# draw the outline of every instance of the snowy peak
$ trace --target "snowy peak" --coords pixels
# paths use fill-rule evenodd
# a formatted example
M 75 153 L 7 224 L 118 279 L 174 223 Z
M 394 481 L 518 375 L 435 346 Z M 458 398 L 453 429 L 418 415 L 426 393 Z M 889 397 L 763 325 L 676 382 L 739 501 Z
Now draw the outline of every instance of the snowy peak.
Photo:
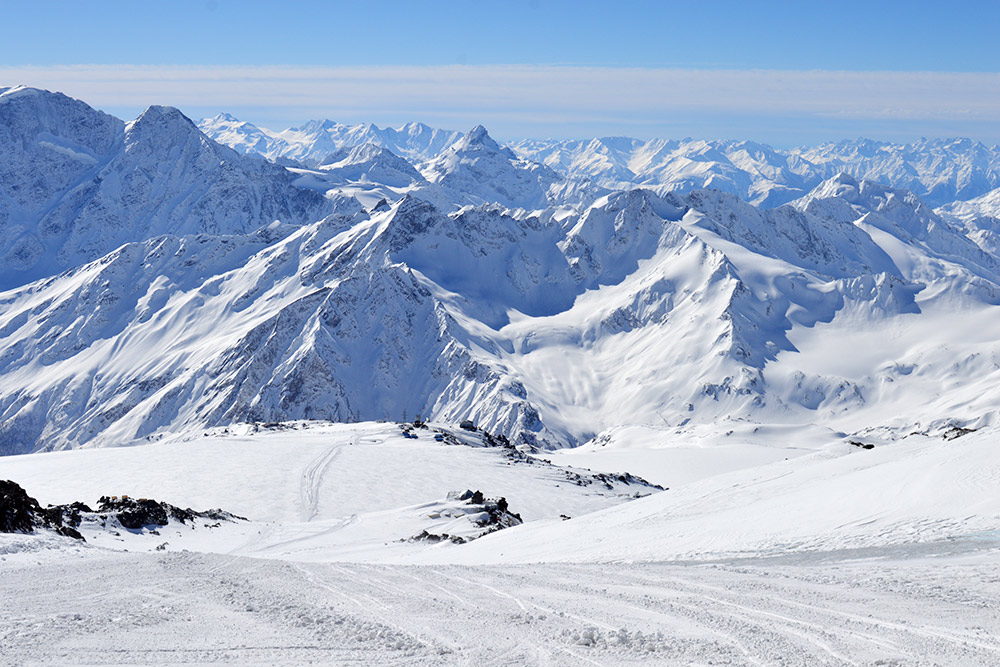
M 208 120 L 211 122 L 217 122 L 240 123 L 240 120 L 234 116 L 228 113 L 223 112 L 216 115 L 216 116 Z
M 489 135 L 485 127 L 481 125 L 478 125 L 473 128 L 451 147 L 451 150 L 458 153 L 476 151 L 501 152 L 501 148 Z M 507 151 L 511 158 L 514 158 L 513 154 Z
M 318 168 L 332 177 L 350 181 L 362 181 L 381 184 L 399 188 L 404 188 L 422 180 L 421 174 L 408 162 L 387 149 L 372 143 L 366 143 L 355 147 L 340 149 L 323 160 Z
M 126 246 L 69 274 L 13 292 L 0 316 L 0 331 L 18 353 L 0 358 L 0 375 L 10 388 L 0 400 L 0 444 L 12 452 L 27 442 L 62 447 L 91 443 L 132 441 L 168 429 L 303 418 L 344 420 L 460 416 L 525 443 L 552 446 L 579 443 L 620 424 L 623 414 L 636 424 L 713 423 L 723 417 L 752 419 L 766 409 L 790 411 L 809 419 L 819 408 L 837 410 L 863 399 L 843 381 L 799 378 L 810 387 L 778 396 L 770 390 L 764 375 L 783 353 L 795 350 L 788 332 L 836 321 L 843 310 L 872 319 L 919 314 L 914 280 L 985 281 L 939 253 L 916 272 L 894 245 L 886 245 L 874 221 L 906 197 L 859 183 L 858 202 L 872 201 L 872 211 L 841 200 L 827 218 L 791 205 L 763 211 L 718 190 L 661 196 L 647 190 L 613 193 L 559 219 L 483 205 L 445 213 L 416 194 L 364 211 L 357 203 L 315 224 L 257 234 L 168 236 Z M 54 379 L 36 384 L 25 370 L 39 359 Z M 382 148 L 348 150 L 343 159 L 382 156 Z M 76 405 L 113 405 L 102 411 L 64 409 Z M 491 165 L 457 164 L 455 174 Z M 837 178 L 820 192 L 852 184 Z M 164 353 L 149 359 L 150 344 Z
M 156 126 L 164 128 L 183 128 L 186 132 L 197 131 L 194 123 L 175 107 L 158 105 L 152 105 L 142 112 L 131 125 L 136 126 Z
M 331 120 L 327 119 L 309 121 L 300 127 L 292 128 L 288 131 L 295 132 L 300 132 L 305 134 L 318 135 L 332 129 L 336 128 L 338 124 Z
M 496 203 L 513 208 L 538 209 L 549 205 L 548 194 L 551 188 L 563 180 L 557 173 L 543 165 L 518 158 L 510 149 L 500 147 L 488 134 L 484 127 L 477 125 L 446 151 L 420 168 L 424 177 L 444 190 L 458 204 Z
M 481 125 L 460 136 L 412 123 L 397 130 L 322 121 L 262 139 L 294 151 L 329 147 L 316 168 L 279 166 L 218 145 L 172 107 L 151 107 L 128 126 L 65 96 L 19 89 L 5 92 L 0 108 L 0 286 L 0 440 L 5 451 L 133 441 L 165 432 L 248 420 L 466 418 L 527 445 L 576 445 L 624 424 L 657 429 L 772 417 L 815 423 L 857 408 L 906 383 L 910 366 L 864 366 L 861 377 L 797 365 L 804 343 L 869 324 L 924 322 L 925 313 L 992 308 L 1000 299 L 1000 262 L 986 250 L 990 237 L 940 217 L 911 191 L 875 182 L 833 160 L 820 164 L 752 142 L 600 140 L 525 144 L 544 164 L 500 146 Z M 591 176 L 649 180 L 646 187 L 606 191 L 556 170 Z M 219 115 L 208 124 L 251 140 L 255 128 Z M 442 151 L 416 169 L 391 146 L 405 146 L 409 156 L 439 145 Z M 953 362 L 943 347 L 931 353 L 939 369 Z M 926 150 L 978 151 L 977 146 L 943 144 Z M 851 150 L 882 155 L 888 147 L 855 145 Z M 793 371 L 771 380 L 775 365 Z
M 238 119 L 228 113 L 221 113 L 212 118 L 200 121 L 197 126 L 207 136 L 221 144 L 229 147 L 241 154 L 266 154 L 273 140 L 269 134 L 252 124 Z
M 841 172 L 818 185 L 808 196 L 815 199 L 836 198 L 843 199 L 851 203 L 857 203 L 861 186 L 859 182 L 853 177 L 845 172 Z
M 125 143 L 127 148 L 140 145 L 167 154 L 174 146 L 178 147 L 188 142 L 197 142 L 205 149 L 220 155 L 231 154 L 231 150 L 209 140 L 190 119 L 174 107 L 154 105 L 147 108 L 137 119 L 126 125 L 125 132 Z
M 355 125 L 341 124 L 327 119 L 310 121 L 300 126 L 278 132 L 267 130 L 245 123 L 228 121 L 221 114 L 215 118 L 202 120 L 198 127 L 212 138 L 241 152 L 255 152 L 274 162 L 289 160 L 308 166 L 317 166 L 337 151 L 368 143 L 383 147 L 404 158 L 416 162 L 435 157 L 462 137 L 461 133 L 431 128 L 421 123 L 409 123 L 399 128 L 380 128 L 372 123 Z
M 81 102 L 57 93 L 24 89 L 0 105 L 0 199 L 9 204 L 0 207 L 0 290 L 21 285 L 97 258 L 124 243 L 168 233 L 244 233 L 278 219 L 297 225 L 324 216 L 328 206 L 322 195 L 293 187 L 291 174 L 259 159 L 245 158 L 205 137 L 186 116 L 173 107 L 153 106 L 128 125 Z
M 915 195 L 909 191 L 890 187 L 868 180 L 858 181 L 846 173 L 842 173 L 822 183 L 805 197 L 793 205 L 808 210 L 811 203 L 817 201 L 828 201 L 832 206 L 842 208 L 844 203 L 850 204 L 859 216 L 868 213 L 875 213 L 891 221 L 900 232 L 916 239 L 925 239 L 931 228 L 943 224 L 934 212 Z
M 990 301 L 997 297 L 991 296 L 1000 280 L 1000 262 L 989 250 L 988 240 L 984 249 L 975 235 L 967 235 L 961 227 L 949 224 L 912 192 L 865 180 L 858 182 L 849 176 L 841 175 L 823 183 L 807 196 L 793 203 L 792 207 L 825 220 L 853 224 L 863 229 L 891 256 L 901 275 L 911 281 L 956 285 L 956 273 L 961 275 L 957 282 L 962 283 L 976 279 L 984 279 L 989 283 L 980 297 Z

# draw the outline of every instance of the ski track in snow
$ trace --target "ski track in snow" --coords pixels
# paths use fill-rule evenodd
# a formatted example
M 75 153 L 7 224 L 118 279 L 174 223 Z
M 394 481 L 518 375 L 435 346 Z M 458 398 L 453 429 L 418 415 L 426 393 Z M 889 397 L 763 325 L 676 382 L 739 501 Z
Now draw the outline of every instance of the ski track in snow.
M 311 521 L 317 517 L 319 510 L 319 493 L 325 473 L 334 460 L 339 456 L 344 445 L 338 444 L 333 444 L 305 468 L 302 475 L 301 495 L 302 509 L 301 513 L 303 521 Z M 349 446 L 356 446 L 360 440 L 356 436 L 351 442 Z
M 324 663 L 447 665 L 589 664 L 922 665 L 942 664 L 995 665 L 1000 661 L 1000 581 L 990 560 L 947 556 L 898 560 L 884 554 L 839 555 L 839 561 L 738 560 L 696 565 L 656 563 L 563 565 L 549 564 L 490 567 L 292 563 L 208 554 L 118 554 L 58 562 L 27 559 L 0 568 L 0 594 L 7 603 L 0 625 L 0 654 L 5 665 L 36 662 L 65 664 Z

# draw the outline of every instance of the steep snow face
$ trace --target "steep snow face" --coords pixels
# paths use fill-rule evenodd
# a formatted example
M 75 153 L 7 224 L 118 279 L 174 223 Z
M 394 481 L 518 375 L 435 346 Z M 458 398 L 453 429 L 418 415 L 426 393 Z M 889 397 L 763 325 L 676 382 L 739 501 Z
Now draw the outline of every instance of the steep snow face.
M 122 140 L 124 123 L 63 95 L 25 88 L 12 88 L 0 93 L 0 230 L 0 286 L 9 286 L 23 276 L 25 282 L 44 273 L 45 269 L 33 271 L 48 251 L 48 238 L 65 236 L 67 230 L 56 212 L 62 199 L 69 199 L 74 208 L 79 206 L 76 200 L 85 199 L 90 185 L 102 166 L 110 160 Z
M 0 288 L 10 288 L 92 260 L 123 244 L 167 233 L 245 233 L 277 219 L 287 223 L 304 223 L 322 216 L 330 208 L 321 194 L 292 186 L 293 174 L 259 159 L 245 158 L 207 138 L 175 108 L 153 106 L 128 125 L 64 96 L 33 89 L 6 92 L 0 100 L 0 148 L 4 170 L 0 177 L 0 257 Z
M 947 285 L 962 290 L 978 290 L 982 299 L 997 304 L 996 284 L 1000 283 L 1000 260 L 979 247 L 959 229 L 946 222 L 911 192 L 891 188 L 869 181 L 858 182 L 846 174 L 841 174 L 821 184 L 807 196 L 793 203 L 795 208 L 829 220 L 851 220 L 886 251 L 906 279 L 929 284 Z M 941 259 L 954 267 L 952 271 L 942 271 Z
M 417 162 L 427 160 L 437 156 L 462 136 L 460 132 L 433 128 L 421 123 L 411 122 L 399 128 L 380 128 L 372 124 L 346 125 L 327 120 L 311 121 L 302 126 L 277 132 L 260 128 L 252 124 L 238 120 L 227 113 L 200 121 L 198 126 L 209 137 L 242 153 L 257 153 L 271 161 L 292 160 L 308 167 L 317 166 L 335 152 L 369 143 L 382 147 L 405 159 Z
M 1000 259 L 1000 187 L 974 199 L 965 202 L 959 201 L 941 207 L 935 210 L 940 216 L 966 232 L 967 236 L 983 250 Z
M 528 437 L 545 433 L 523 392 L 488 354 L 482 353 L 410 268 L 393 258 L 427 217 L 442 215 L 425 203 L 408 197 L 386 211 L 331 217 L 276 240 L 266 229 L 256 235 L 165 237 L 125 246 L 103 259 L 44 283 L 5 294 L 3 375 L 13 383 L 0 399 L 0 447 L 6 452 L 130 441 L 154 434 L 167 425 L 206 425 L 238 421 L 320 418 L 344 421 L 449 413 L 474 418 L 490 430 Z
M 728 421 L 816 422 L 847 430 L 865 426 L 844 413 L 882 419 L 875 407 L 882 400 L 910 427 L 930 419 L 969 419 L 989 407 L 979 399 L 995 379 L 995 308 L 1000 302 L 1000 261 L 974 232 L 988 229 L 937 214 L 912 193 L 838 173 L 789 205 L 758 208 L 721 189 L 659 194 L 647 189 L 605 193 L 518 157 L 478 126 L 422 167 L 427 179 L 383 146 L 367 142 L 336 153 L 316 169 L 280 167 L 212 143 L 175 109 L 154 106 L 127 126 L 62 96 L 22 88 L 0 91 L 7 157 L 3 183 L 7 287 L 0 295 L 0 444 L 4 453 L 130 442 L 184 428 L 263 420 L 467 419 L 523 443 L 549 447 L 614 440 L 619 433 L 707 427 Z M 626 176 L 647 171 L 681 149 L 691 162 L 743 165 L 731 174 L 741 189 L 754 186 L 742 176 L 751 167 L 771 179 L 792 182 L 804 165 L 790 158 L 784 171 L 769 167 L 779 154 L 755 143 L 646 143 L 617 138 L 587 144 L 601 168 L 629 157 Z M 977 392 L 949 401 L 927 394 L 948 378 L 953 363 Z M 858 341 L 842 358 L 869 360 L 860 366 L 823 364 L 821 354 L 842 339 Z M 940 324 L 949 313 L 986 339 L 950 335 Z M 40 247 L 34 264 L 14 263 L 31 255 L 9 250 L 29 237 Z M 882 345 L 873 343 L 879 331 L 902 331 Z M 406 136 L 423 137 L 426 128 L 410 126 Z M 923 331 L 920 346 L 907 331 Z

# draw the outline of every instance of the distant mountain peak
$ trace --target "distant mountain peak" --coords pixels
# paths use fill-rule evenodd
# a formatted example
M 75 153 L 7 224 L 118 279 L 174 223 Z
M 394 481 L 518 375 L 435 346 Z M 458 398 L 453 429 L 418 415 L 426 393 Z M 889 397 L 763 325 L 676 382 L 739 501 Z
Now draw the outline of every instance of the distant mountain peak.
M 10 87 L 0 87 L 0 98 L 11 96 L 11 97 L 19 93 L 22 93 L 26 91 L 36 91 L 39 89 L 33 89 L 23 85 L 18 85 Z
M 841 171 L 830 179 L 827 181 L 830 183 L 854 187 L 856 188 L 860 185 L 857 179 L 845 171 Z
M 454 150 L 459 151 L 478 150 L 501 151 L 500 146 L 490 136 L 487 130 L 483 125 L 479 124 L 473 128 L 461 139 L 453 146 Z
M 195 123 L 176 108 L 171 106 L 151 105 L 139 115 L 132 125 L 149 124 L 164 124 L 190 127 L 190 129 L 197 130 Z
M 304 132 L 318 132 L 328 130 L 337 126 L 337 122 L 327 119 L 318 119 L 309 121 L 297 128 L 292 129 Z

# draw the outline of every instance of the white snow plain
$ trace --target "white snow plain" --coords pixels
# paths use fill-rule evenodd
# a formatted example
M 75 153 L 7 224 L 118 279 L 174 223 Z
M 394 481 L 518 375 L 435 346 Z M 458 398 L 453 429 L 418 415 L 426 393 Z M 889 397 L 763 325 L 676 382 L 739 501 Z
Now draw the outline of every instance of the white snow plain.
M 1000 578 L 995 574 L 1000 547 L 1000 455 L 993 426 L 962 434 L 949 430 L 870 440 L 867 451 L 817 430 L 798 439 L 784 426 L 691 438 L 674 448 L 635 436 L 631 449 L 603 448 L 613 466 L 627 450 L 640 473 L 645 461 L 668 490 L 571 481 L 589 471 L 512 460 L 503 448 L 482 447 L 480 436 L 435 423 L 406 439 L 396 424 L 341 425 L 299 422 L 269 428 L 231 427 L 133 447 L 76 450 L 0 458 L 0 477 L 15 479 L 45 505 L 126 493 L 202 509 L 219 506 L 250 519 L 232 524 L 113 532 L 92 530 L 84 543 L 46 533 L 0 535 L 0 596 L 5 602 L 0 641 L 4 664 L 592 664 L 993 665 L 1000 659 Z M 407 540 L 422 530 L 453 530 L 463 520 L 448 492 L 469 488 L 505 497 L 526 522 L 464 544 Z M 556 461 L 579 460 L 601 470 L 602 450 L 557 452 Z M 438 430 L 456 439 L 434 441 Z

